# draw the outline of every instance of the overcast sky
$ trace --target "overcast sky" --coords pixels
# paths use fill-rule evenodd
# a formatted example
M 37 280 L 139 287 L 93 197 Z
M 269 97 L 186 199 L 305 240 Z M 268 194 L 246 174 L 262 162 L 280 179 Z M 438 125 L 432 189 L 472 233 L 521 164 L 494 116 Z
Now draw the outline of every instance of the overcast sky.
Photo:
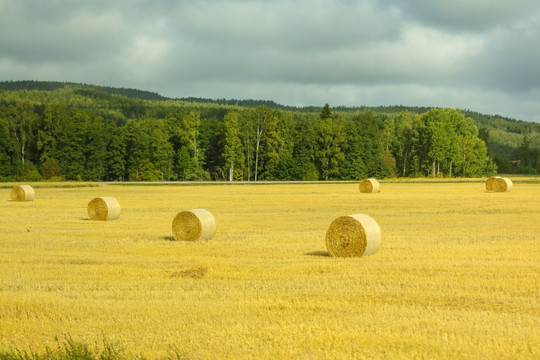
M 169 97 L 198 97 L 272 100 L 285 105 L 375 106 L 384 105 L 434 106 L 466 109 L 540 123 L 540 0 L 530 0 L 221 0 L 0 0 L 0 80 L 38 80 L 69 81 L 153 91 Z

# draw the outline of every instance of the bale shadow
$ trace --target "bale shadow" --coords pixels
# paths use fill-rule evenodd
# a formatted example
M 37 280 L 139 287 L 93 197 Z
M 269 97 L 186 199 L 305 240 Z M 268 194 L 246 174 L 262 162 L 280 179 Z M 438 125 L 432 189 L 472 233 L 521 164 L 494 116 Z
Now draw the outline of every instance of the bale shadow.
M 330 253 L 327 251 L 314 251 L 306 253 L 303 255 L 312 256 L 327 257 L 331 257 Z
M 167 236 L 163 236 L 159 238 L 162 240 L 175 242 L 173 241 L 176 241 L 174 237 L 171 235 Z

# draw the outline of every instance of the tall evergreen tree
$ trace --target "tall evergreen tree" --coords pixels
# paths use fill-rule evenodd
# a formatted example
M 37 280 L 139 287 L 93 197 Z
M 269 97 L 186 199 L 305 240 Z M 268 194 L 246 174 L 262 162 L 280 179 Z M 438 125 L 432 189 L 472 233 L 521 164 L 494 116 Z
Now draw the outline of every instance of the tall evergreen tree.
M 110 181 L 123 181 L 126 173 L 126 153 L 125 136 L 121 128 L 116 128 L 116 127 L 109 130 L 112 134 L 107 145 L 106 167 L 104 179 Z
M 339 177 L 340 169 L 345 159 L 344 148 L 346 144 L 346 134 L 344 128 L 344 122 L 340 119 L 327 118 L 320 121 L 318 130 L 319 138 L 319 142 L 318 157 L 322 175 L 325 180 Z
M 317 122 L 312 119 L 304 117 L 295 120 L 295 126 L 293 138 L 293 146 L 291 164 L 292 170 L 291 175 L 294 180 L 319 180 L 319 173 L 316 164 L 318 148 L 318 130 L 316 126 Z

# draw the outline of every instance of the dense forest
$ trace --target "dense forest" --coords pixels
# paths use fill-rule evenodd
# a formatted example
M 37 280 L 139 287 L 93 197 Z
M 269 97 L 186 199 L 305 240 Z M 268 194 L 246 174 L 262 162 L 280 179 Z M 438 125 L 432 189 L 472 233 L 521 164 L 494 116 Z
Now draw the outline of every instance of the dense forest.
M 147 91 L 71 83 L 28 81 L 0 82 L 0 181 L 79 180 L 102 181 L 235 180 L 356 180 L 368 177 L 386 178 L 397 177 L 475 177 L 503 173 L 540 173 L 540 125 L 466 110 L 396 106 L 382 107 L 330 107 L 327 103 L 317 107 L 298 107 L 283 106 L 270 101 L 187 98 L 171 99 Z

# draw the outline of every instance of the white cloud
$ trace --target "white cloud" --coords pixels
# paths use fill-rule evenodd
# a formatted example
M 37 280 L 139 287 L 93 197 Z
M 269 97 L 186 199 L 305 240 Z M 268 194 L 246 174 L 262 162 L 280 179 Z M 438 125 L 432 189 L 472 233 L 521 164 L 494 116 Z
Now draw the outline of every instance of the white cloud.
M 117 71 L 126 79 L 133 79 L 140 84 L 153 82 L 156 77 L 160 78 L 167 75 L 163 73 L 163 67 L 167 57 L 170 56 L 170 45 L 167 40 L 153 37 L 146 35 L 141 35 L 131 40 L 133 41 L 130 44 L 126 45 L 125 50 L 116 56 L 117 63 Z

